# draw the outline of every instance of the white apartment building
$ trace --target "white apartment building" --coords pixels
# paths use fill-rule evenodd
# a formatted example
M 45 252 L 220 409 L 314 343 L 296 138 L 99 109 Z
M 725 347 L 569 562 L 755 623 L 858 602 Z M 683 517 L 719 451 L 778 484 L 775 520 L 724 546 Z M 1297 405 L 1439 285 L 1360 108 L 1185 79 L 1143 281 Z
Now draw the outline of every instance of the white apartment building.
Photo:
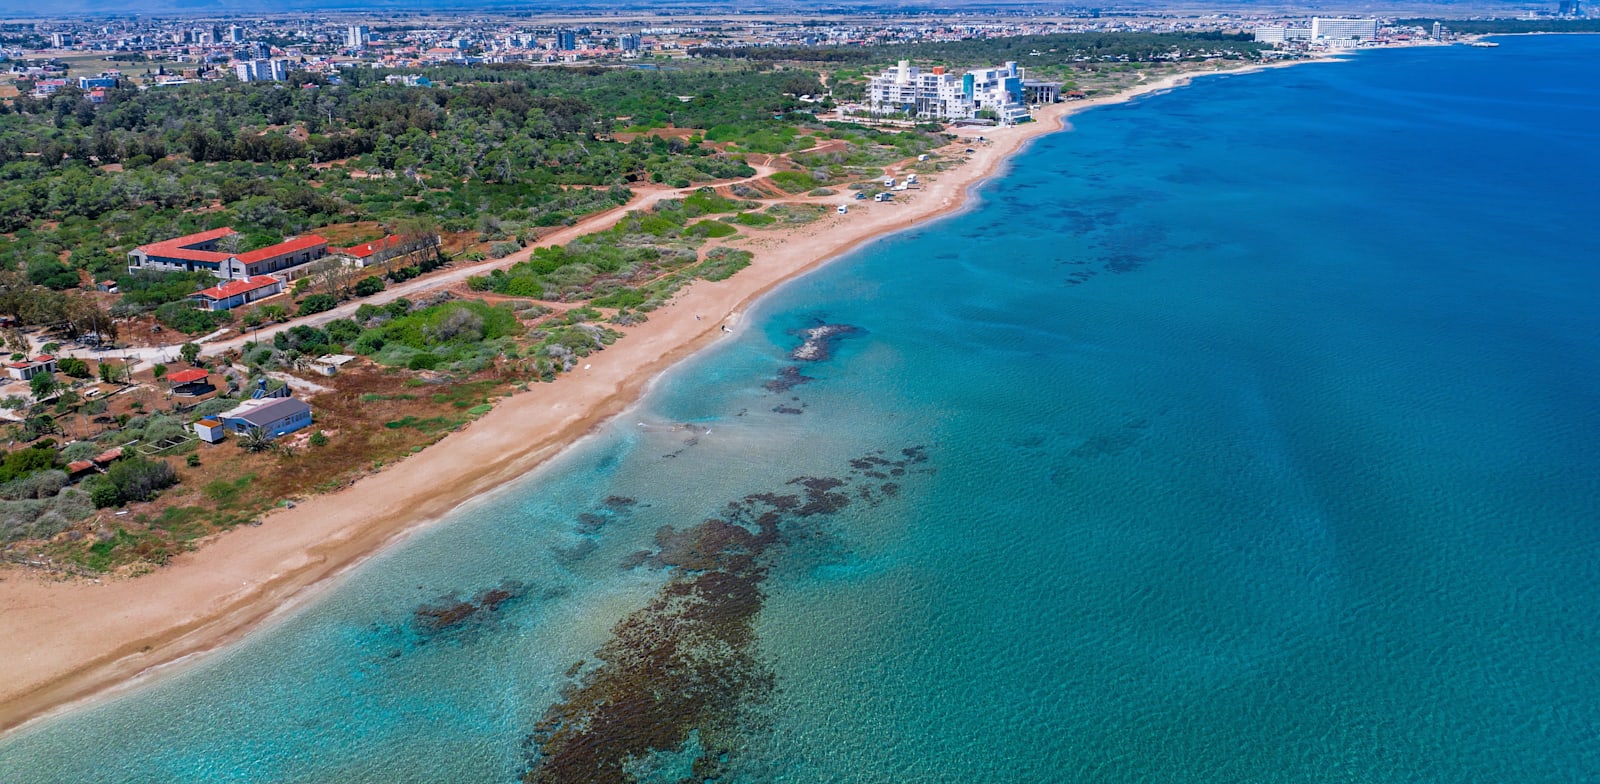
M 901 60 L 897 66 L 869 79 L 868 93 L 869 109 L 873 114 L 901 114 L 923 120 L 954 120 L 971 119 L 981 112 L 990 113 L 1003 125 L 1024 121 L 1029 117 L 1024 98 L 1023 72 L 1013 61 L 996 68 L 975 70 L 958 77 L 939 66 L 926 72 Z
M 236 77 L 242 82 L 263 81 L 284 81 L 287 77 L 287 60 L 276 60 L 258 59 L 233 63 L 233 69 Z
M 903 114 L 920 119 L 962 119 L 971 116 L 970 108 L 966 107 L 961 82 L 940 66 L 925 72 L 902 59 L 897 66 L 869 79 L 868 100 L 873 114 Z
M 1311 36 L 1312 40 L 1327 39 L 1342 39 L 1369 40 L 1376 37 L 1377 29 L 1377 20 L 1372 18 L 1365 19 L 1313 17 L 1311 24 Z
M 355 49 L 364 48 L 368 43 L 370 39 L 370 30 L 367 26 L 352 25 L 347 28 L 346 35 L 346 46 Z
M 1014 62 L 1008 62 L 999 67 L 971 71 L 962 76 L 963 92 L 974 105 L 974 113 L 982 111 L 993 112 L 1001 124 L 1013 124 L 1026 121 L 1029 117 L 1024 94 L 1024 71 Z

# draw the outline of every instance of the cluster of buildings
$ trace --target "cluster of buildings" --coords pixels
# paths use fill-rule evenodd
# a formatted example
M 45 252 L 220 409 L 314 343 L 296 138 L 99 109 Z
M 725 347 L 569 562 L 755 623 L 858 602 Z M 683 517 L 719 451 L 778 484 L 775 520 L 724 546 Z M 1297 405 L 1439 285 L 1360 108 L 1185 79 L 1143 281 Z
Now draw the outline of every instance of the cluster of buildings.
M 925 71 L 902 59 L 898 65 L 870 78 L 867 90 L 868 110 L 873 115 L 897 115 L 920 120 L 945 121 L 988 119 L 1003 125 L 1025 122 L 1030 118 L 1028 105 L 1060 101 L 1061 83 L 1027 79 L 1025 69 L 1010 61 L 999 67 L 973 70 L 958 76 L 939 66 Z
M 627 59 L 649 55 L 682 57 L 698 47 L 856 46 L 998 38 L 1040 34 L 1236 30 L 1248 24 L 1241 17 L 1224 14 L 1189 16 L 1143 12 L 1120 15 L 1092 10 L 1050 13 L 985 10 L 935 20 L 923 14 L 875 14 L 852 19 L 836 15 L 819 20 L 798 20 L 739 12 L 720 20 L 702 15 L 691 24 L 628 22 L 601 15 L 586 23 L 539 24 L 522 17 L 481 14 L 445 23 L 438 16 L 418 16 L 412 26 L 390 17 L 377 29 L 358 16 L 326 17 L 286 14 L 204 20 L 125 15 L 102 19 L 55 20 L 34 24 L 36 40 L 58 52 L 68 50 L 140 55 L 172 65 L 155 75 L 135 77 L 140 84 L 160 85 L 233 77 L 253 81 L 282 80 L 282 72 L 292 69 L 330 75 L 346 67 L 414 68 L 443 63 L 574 62 Z M 281 71 L 272 62 L 288 64 Z
M 1351 44 L 1377 39 L 1378 33 L 1378 21 L 1374 18 L 1332 18 L 1314 17 L 1308 22 L 1291 22 L 1257 26 L 1254 30 L 1254 39 L 1258 42 L 1282 45 L 1298 42 L 1332 44 L 1346 43 Z
M 314 234 L 290 238 L 277 244 L 246 252 L 227 249 L 241 236 L 229 226 L 136 247 L 128 255 L 130 272 L 208 272 L 220 280 L 219 284 L 197 291 L 189 297 L 198 307 L 208 310 L 229 310 L 282 293 L 287 283 L 312 272 L 314 263 L 328 259 L 360 269 L 404 253 L 406 249 L 398 237 L 392 235 L 376 241 L 345 248 L 331 246 L 326 238 Z
M 232 70 L 238 80 L 242 82 L 267 81 L 285 81 L 287 77 L 289 61 L 281 59 L 254 59 L 237 61 L 232 66 Z

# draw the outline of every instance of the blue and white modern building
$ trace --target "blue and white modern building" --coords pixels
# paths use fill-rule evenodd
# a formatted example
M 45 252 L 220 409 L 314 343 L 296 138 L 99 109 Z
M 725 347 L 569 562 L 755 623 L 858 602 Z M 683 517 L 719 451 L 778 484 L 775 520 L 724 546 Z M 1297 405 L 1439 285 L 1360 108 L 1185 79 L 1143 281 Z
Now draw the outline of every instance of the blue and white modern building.
M 868 90 L 869 110 L 874 114 L 884 115 L 899 114 L 918 119 L 948 121 L 989 117 L 1002 124 L 1015 124 L 1029 119 L 1025 73 L 1014 61 L 998 67 L 973 70 L 958 77 L 939 66 L 925 72 L 905 60 L 896 66 L 870 78 Z

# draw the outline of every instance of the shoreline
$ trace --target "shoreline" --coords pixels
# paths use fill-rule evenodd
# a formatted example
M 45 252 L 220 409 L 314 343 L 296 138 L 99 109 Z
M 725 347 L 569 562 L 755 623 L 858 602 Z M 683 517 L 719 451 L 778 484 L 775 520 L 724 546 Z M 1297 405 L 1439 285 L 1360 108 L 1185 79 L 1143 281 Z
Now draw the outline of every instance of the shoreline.
M 10 677 L 0 684 L 0 735 L 98 698 L 120 693 L 172 672 L 313 601 L 370 558 L 478 498 L 530 473 L 641 400 L 663 372 L 714 342 L 758 300 L 777 287 L 886 235 L 971 208 L 974 189 L 1005 171 L 1012 158 L 1040 136 L 1071 128 L 1067 118 L 1083 111 L 1185 86 L 1196 78 L 1216 74 L 1242 74 L 1336 58 L 1317 58 L 1167 75 L 1113 95 L 1045 107 L 1028 125 L 964 130 L 956 144 L 966 146 L 980 133 L 988 137 L 964 163 L 941 174 L 902 203 L 852 203 L 851 212 L 795 229 L 747 232 L 753 264 L 723 282 L 698 281 L 584 366 L 497 404 L 491 412 L 422 452 L 342 489 L 269 514 L 262 525 L 236 529 L 142 577 L 116 581 L 55 580 L 14 569 L 0 572 L 0 654 Z M 481 455 L 503 456 L 491 464 Z

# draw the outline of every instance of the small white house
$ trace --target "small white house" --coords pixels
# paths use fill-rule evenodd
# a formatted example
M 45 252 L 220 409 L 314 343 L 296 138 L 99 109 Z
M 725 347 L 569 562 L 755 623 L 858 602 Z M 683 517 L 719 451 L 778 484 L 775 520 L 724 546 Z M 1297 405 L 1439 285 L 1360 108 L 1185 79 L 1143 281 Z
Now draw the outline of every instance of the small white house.
M 356 357 L 350 355 L 335 354 L 321 356 L 312 361 L 312 367 L 320 374 L 331 377 L 336 375 L 346 364 L 354 361 Z
M 220 420 L 212 418 L 203 418 L 193 424 L 193 428 L 197 436 L 207 443 L 215 444 L 221 442 L 224 438 L 226 430 L 223 424 Z

